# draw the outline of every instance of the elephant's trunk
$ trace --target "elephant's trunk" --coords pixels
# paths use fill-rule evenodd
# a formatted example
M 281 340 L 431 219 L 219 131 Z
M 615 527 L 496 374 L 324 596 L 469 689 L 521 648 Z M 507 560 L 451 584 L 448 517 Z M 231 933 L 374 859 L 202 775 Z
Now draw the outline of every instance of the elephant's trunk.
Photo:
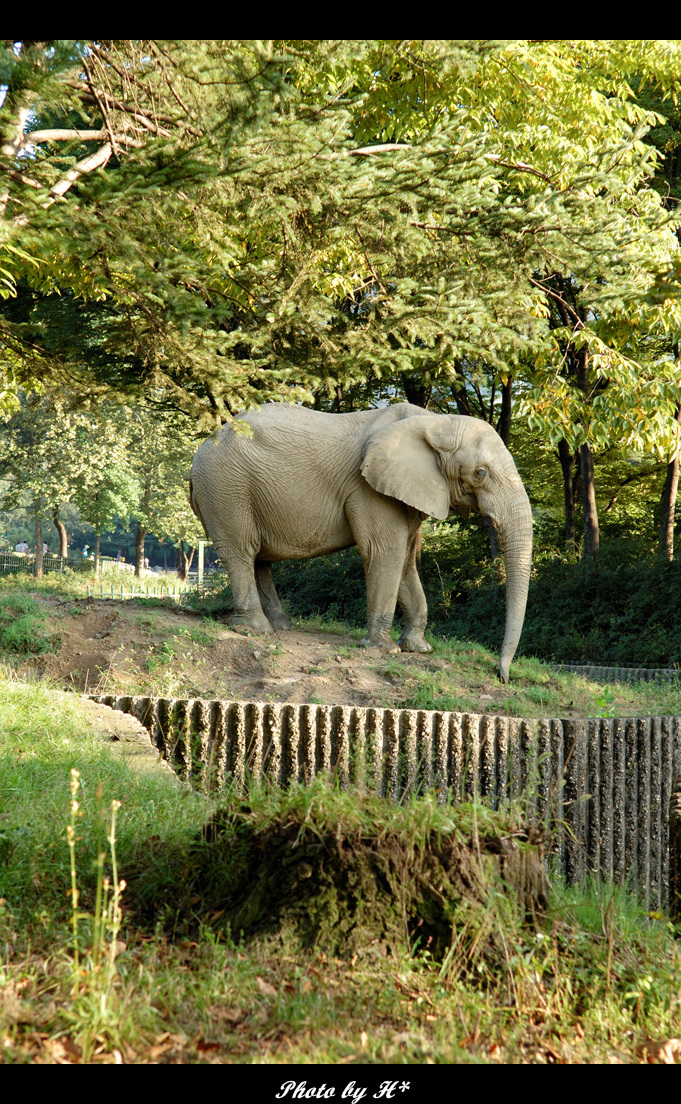
M 502 543 L 506 572 L 506 619 L 505 632 L 500 654 L 499 675 L 504 683 L 508 682 L 510 665 L 517 648 L 522 630 L 527 600 L 531 566 L 532 544 L 532 515 L 528 496 L 521 484 L 505 502 L 503 511 L 495 518 Z

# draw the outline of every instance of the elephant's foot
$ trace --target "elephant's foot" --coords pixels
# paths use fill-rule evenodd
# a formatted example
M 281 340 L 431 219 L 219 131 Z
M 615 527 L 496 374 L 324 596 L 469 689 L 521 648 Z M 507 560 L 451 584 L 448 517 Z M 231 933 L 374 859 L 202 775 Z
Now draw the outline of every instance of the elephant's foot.
M 250 630 L 259 635 L 271 635 L 273 632 L 273 628 L 267 617 L 260 611 L 251 611 L 235 612 L 231 627 L 236 630 Z
M 423 653 L 428 653 L 433 651 L 432 647 L 425 639 L 422 633 L 417 630 L 406 630 L 397 642 L 402 652 Z
M 360 640 L 359 647 L 376 647 L 386 654 L 400 654 L 400 648 L 398 644 L 393 641 L 389 634 L 382 633 L 380 634 L 372 634 Z
M 268 619 L 273 629 L 289 631 L 293 629 L 293 624 L 283 611 L 280 613 L 272 613 L 268 615 Z

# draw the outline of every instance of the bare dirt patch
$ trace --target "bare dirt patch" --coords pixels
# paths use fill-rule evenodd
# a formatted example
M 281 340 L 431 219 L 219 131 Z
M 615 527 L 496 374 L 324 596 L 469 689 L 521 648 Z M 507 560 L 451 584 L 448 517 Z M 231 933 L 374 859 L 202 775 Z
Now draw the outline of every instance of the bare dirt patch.
M 279 702 L 391 706 L 403 701 L 412 670 L 435 671 L 447 667 L 447 660 L 430 655 L 385 656 L 376 648 L 358 648 L 355 635 L 301 630 L 284 631 L 265 637 L 232 630 L 225 621 L 207 621 L 198 614 L 169 605 L 151 607 L 136 600 L 94 599 L 70 600 L 43 596 L 37 600 L 47 615 L 46 633 L 55 635 L 55 651 L 25 660 L 17 668 L 18 677 L 33 679 L 48 678 L 63 688 L 82 692 L 152 694 Z

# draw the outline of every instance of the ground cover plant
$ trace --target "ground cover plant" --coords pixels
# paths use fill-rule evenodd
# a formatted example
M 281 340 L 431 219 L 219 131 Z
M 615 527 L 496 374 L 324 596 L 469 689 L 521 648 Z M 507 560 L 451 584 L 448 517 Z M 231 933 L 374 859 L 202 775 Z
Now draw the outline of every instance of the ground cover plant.
M 486 897 L 478 907 L 488 924 L 454 924 L 448 946 L 439 945 L 426 923 L 390 940 L 390 955 L 362 945 L 344 957 L 289 936 L 284 947 L 276 932 L 247 933 L 227 925 L 225 903 L 238 880 L 238 862 L 205 862 L 226 826 L 240 831 L 243 861 L 256 841 L 282 828 L 385 842 L 393 831 L 415 852 L 429 836 L 442 846 L 451 831 L 462 841 L 508 833 L 510 821 L 484 808 L 438 806 L 431 798 L 402 808 L 359 794 L 342 794 L 320 780 L 308 790 L 213 799 L 190 791 L 166 775 L 139 775 L 94 735 L 78 712 L 77 698 L 59 699 L 49 688 L 4 681 L 0 687 L 0 1037 L 3 1062 L 453 1062 L 560 1062 L 664 1060 L 675 1053 L 681 992 L 681 959 L 670 927 L 661 916 L 649 921 L 621 887 L 552 887 L 546 909 L 530 922 L 488 868 L 485 875 Z M 99 871 L 113 883 L 112 852 L 122 881 L 119 922 L 105 916 L 98 936 L 90 917 L 96 913 Z M 72 876 L 79 891 L 79 963 L 75 966 Z M 480 932 L 497 937 L 496 957 L 484 954 Z M 112 849 L 111 805 L 120 800 Z M 73 827 L 74 867 L 67 837 Z
M 40 608 L 33 597 L 13 587 L 11 592 L 0 596 L 0 651 L 21 655 L 38 655 L 55 650 L 59 643 L 58 635 L 46 635 L 42 630 L 47 617 L 45 611 Z

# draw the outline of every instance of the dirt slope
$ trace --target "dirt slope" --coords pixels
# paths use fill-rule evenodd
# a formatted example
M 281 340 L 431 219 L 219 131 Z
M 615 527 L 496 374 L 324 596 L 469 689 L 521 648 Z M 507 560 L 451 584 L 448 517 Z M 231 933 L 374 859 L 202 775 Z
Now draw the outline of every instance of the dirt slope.
M 45 628 L 59 643 L 54 652 L 24 660 L 17 672 L 21 678 L 49 678 L 64 688 L 82 691 L 189 696 L 281 702 L 317 702 L 325 704 L 391 705 L 404 701 L 414 668 L 433 672 L 447 666 L 447 660 L 430 655 L 385 656 L 373 648 L 358 648 L 356 636 L 296 630 L 264 638 L 231 630 L 226 623 L 207 622 L 198 615 L 171 605 L 152 609 L 135 600 L 88 599 L 74 601 L 51 597 L 38 599 L 48 618 Z

